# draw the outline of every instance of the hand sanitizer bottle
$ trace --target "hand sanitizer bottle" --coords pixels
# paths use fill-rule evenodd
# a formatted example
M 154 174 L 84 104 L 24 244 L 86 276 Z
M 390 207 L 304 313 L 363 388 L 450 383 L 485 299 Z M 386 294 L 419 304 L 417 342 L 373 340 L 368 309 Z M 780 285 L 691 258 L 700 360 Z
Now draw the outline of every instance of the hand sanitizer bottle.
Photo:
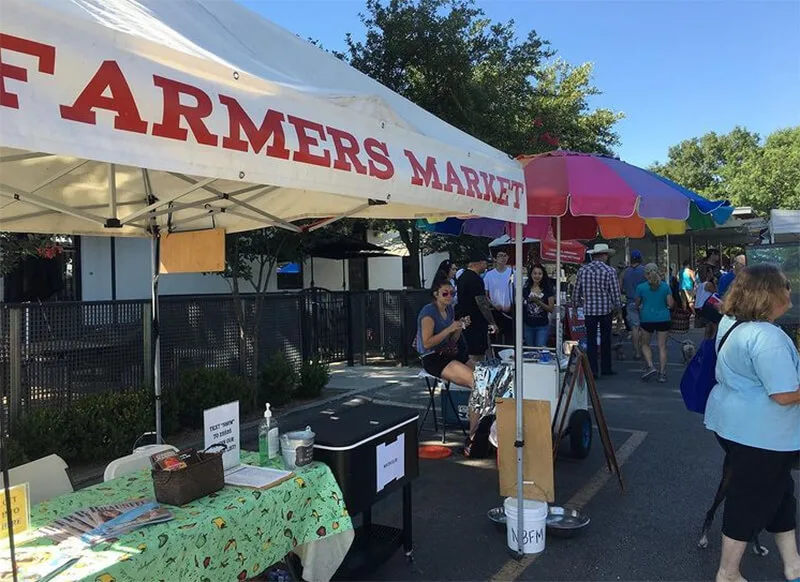
M 268 461 L 276 458 L 279 454 L 279 433 L 276 421 L 273 419 L 269 403 L 266 403 L 265 408 L 264 418 L 260 424 L 258 433 L 259 455 L 260 464 L 263 466 L 267 465 Z

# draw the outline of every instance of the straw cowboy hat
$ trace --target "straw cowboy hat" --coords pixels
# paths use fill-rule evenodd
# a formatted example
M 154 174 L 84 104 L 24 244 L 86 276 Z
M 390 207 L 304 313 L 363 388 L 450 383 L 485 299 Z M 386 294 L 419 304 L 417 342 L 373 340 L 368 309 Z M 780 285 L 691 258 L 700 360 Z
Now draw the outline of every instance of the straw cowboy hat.
M 587 254 L 591 255 L 600 254 L 613 255 L 617 252 L 613 249 L 610 249 L 608 245 L 604 243 L 599 243 L 594 245 L 594 247 L 590 250 L 586 251 Z

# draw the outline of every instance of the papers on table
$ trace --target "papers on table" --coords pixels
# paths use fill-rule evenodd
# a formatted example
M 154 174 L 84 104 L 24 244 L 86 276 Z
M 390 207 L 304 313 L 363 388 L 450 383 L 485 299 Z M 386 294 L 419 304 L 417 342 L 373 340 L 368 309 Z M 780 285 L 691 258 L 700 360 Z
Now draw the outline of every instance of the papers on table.
M 226 485 L 240 486 L 261 489 L 274 486 L 292 477 L 294 473 L 290 471 L 241 464 L 231 470 L 226 472 L 224 479 Z

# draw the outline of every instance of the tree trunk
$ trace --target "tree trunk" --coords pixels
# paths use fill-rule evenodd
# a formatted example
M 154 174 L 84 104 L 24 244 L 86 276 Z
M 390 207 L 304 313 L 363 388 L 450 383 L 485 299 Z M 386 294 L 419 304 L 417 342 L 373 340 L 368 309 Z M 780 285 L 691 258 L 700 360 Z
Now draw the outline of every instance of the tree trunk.
M 422 288 L 420 273 L 420 255 L 421 239 L 420 232 L 414 227 L 414 221 L 406 220 L 395 220 L 395 225 L 399 234 L 409 253 L 409 284 L 415 288 Z

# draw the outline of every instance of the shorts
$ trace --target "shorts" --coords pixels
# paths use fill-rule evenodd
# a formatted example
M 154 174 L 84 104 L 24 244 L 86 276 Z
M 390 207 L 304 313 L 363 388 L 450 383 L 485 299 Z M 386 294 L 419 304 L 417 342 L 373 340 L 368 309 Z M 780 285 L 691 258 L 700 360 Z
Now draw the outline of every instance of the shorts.
M 666 332 L 670 331 L 672 325 L 672 321 L 664 321 L 660 322 L 641 322 L 641 328 L 645 331 L 649 333 L 662 332 Z
M 446 356 L 435 353 L 429 354 L 422 357 L 422 365 L 424 370 L 429 374 L 441 379 L 441 375 L 446 366 L 453 361 L 458 361 L 462 363 L 466 363 L 470 357 L 464 350 L 460 350 L 458 356 Z
M 632 329 L 636 328 L 641 327 L 639 311 L 636 307 L 635 303 L 630 302 L 626 304 L 627 325 Z
M 462 338 L 466 339 L 467 347 L 467 355 L 484 356 L 488 350 L 489 345 L 488 340 L 488 327 L 479 325 L 474 322 L 462 332 Z
M 797 452 L 778 452 L 751 447 L 717 437 L 725 450 L 729 464 L 730 476 L 724 507 L 722 532 L 729 538 L 740 541 L 748 542 L 763 529 L 771 533 L 781 533 L 796 529 L 797 502 L 794 495 L 795 487 L 791 471 Z

